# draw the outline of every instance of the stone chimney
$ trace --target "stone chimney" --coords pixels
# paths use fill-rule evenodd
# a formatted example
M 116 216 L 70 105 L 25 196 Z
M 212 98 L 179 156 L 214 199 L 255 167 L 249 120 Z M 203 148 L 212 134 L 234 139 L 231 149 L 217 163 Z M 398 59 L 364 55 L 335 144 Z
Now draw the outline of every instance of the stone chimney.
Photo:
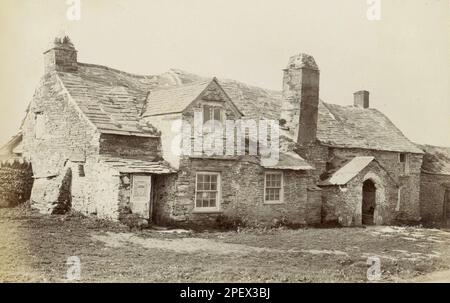
M 313 57 L 305 54 L 300 54 L 290 57 L 287 68 L 283 70 L 284 74 L 283 81 L 283 99 L 280 120 L 286 121 L 284 128 L 289 130 L 290 133 L 297 138 L 297 142 L 303 145 L 316 142 L 319 96 L 319 89 L 320 71 Z
M 364 90 L 360 90 L 362 91 L 355 92 L 354 95 L 354 105 L 355 107 L 364 108 L 369 108 L 369 92 Z
M 65 36 L 64 38 L 55 38 L 54 42 L 50 49 L 44 52 L 44 56 L 45 72 L 47 73 L 52 71 L 71 72 L 77 71 L 78 68 L 77 63 L 77 51 L 72 43 L 69 38 L 70 37 Z

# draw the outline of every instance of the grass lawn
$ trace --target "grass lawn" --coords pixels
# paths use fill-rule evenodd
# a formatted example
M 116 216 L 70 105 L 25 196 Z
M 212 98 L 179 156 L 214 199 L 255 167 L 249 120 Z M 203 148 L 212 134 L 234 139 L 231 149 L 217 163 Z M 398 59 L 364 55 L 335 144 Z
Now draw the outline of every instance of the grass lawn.
M 390 227 L 305 229 L 243 230 L 239 232 L 172 232 L 151 230 L 133 231 L 124 226 L 77 215 L 55 216 L 44 216 L 24 207 L 10 209 L 0 209 L 0 281 L 51 282 L 64 282 L 69 267 L 66 263 L 69 256 L 78 256 L 81 261 L 81 282 L 348 282 L 367 282 L 368 257 L 379 257 L 381 262 L 381 281 L 390 282 L 409 281 L 450 280 L 450 231 L 415 227 Z

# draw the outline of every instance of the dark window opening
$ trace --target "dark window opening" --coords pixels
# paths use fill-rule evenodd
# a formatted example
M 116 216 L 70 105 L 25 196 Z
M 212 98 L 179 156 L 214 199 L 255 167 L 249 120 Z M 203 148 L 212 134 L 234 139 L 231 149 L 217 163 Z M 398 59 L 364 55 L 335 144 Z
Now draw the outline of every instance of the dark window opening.
M 78 167 L 79 176 L 81 177 L 85 177 L 85 172 L 83 163 L 82 165 L 81 163 Z
M 406 161 L 406 154 L 402 153 L 399 155 L 399 160 L 401 163 L 405 163 Z
M 213 120 L 223 122 L 223 111 L 221 107 L 220 107 L 205 105 L 203 108 L 203 123 L 205 123 L 211 120 Z

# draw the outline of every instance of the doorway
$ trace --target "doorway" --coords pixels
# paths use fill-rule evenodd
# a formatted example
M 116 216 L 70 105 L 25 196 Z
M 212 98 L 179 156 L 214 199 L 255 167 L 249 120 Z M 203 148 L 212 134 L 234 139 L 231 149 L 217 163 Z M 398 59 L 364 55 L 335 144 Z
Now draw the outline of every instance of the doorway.
M 151 183 L 152 178 L 148 175 L 133 175 L 132 180 L 132 184 L 130 202 L 130 206 L 132 213 L 136 214 L 143 218 L 147 219 L 151 218 L 152 207 L 151 203 L 152 181 Z
M 368 179 L 363 183 L 362 198 L 362 224 L 365 225 L 373 225 L 374 223 L 374 215 L 376 204 L 376 188 L 374 183 L 372 180 Z

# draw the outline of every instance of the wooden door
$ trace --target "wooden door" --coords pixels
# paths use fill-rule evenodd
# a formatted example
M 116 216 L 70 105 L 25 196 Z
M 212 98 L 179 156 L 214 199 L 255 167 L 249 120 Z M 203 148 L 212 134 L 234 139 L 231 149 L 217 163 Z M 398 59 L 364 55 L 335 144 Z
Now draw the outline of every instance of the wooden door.
M 151 176 L 141 175 L 133 175 L 133 179 L 131 192 L 130 203 L 132 213 L 137 214 L 146 219 L 149 219 L 151 216 Z

